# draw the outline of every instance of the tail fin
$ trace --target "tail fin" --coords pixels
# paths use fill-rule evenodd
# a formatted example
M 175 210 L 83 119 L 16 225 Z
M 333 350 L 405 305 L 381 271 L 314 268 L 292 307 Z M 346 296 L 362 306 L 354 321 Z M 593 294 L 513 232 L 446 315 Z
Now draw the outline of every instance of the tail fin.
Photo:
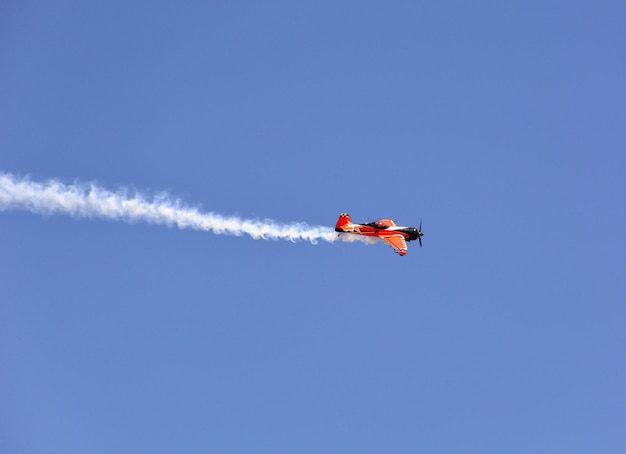
M 352 223 L 350 216 L 346 213 L 341 213 L 336 224 L 335 231 L 339 232 L 343 232 L 344 230 L 344 226 Z

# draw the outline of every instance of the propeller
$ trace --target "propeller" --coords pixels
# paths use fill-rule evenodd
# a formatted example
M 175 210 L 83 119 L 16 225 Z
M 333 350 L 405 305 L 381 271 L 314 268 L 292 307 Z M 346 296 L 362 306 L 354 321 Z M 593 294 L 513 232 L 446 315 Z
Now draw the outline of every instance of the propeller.
M 423 234 L 421 230 L 422 230 L 422 220 L 420 220 L 420 225 L 417 233 L 418 237 L 418 242 L 419 240 L 420 249 L 422 246 L 422 238 Z

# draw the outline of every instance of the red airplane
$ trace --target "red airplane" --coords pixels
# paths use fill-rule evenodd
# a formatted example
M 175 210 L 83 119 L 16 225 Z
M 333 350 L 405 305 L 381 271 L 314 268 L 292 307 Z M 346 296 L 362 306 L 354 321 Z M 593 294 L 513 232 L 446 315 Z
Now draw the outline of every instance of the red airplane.
M 364 224 L 353 224 L 348 213 L 342 213 L 339 217 L 335 229 L 336 232 L 347 233 L 379 238 L 388 244 L 401 256 L 407 255 L 407 247 L 406 242 L 412 241 L 417 239 L 422 248 L 422 242 L 421 221 L 420 228 L 396 226 L 392 220 L 384 219 L 377 221 Z

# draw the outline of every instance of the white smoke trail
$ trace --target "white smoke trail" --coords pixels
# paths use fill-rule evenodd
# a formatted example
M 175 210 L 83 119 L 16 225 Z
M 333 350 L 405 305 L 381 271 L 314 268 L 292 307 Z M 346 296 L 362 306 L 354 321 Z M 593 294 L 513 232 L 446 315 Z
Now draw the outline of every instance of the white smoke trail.
M 123 192 L 115 193 L 94 185 L 66 185 L 56 180 L 40 183 L 18 178 L 10 174 L 0 173 L 0 211 L 12 209 L 23 210 L 40 214 L 64 214 L 79 218 L 99 218 L 124 221 L 129 223 L 142 222 L 210 232 L 220 234 L 240 236 L 246 234 L 255 239 L 281 239 L 293 241 L 304 240 L 315 244 L 320 240 L 331 242 L 341 239 L 347 241 L 366 239 L 355 235 L 338 235 L 331 227 L 317 226 L 310 226 L 304 223 L 291 223 L 283 224 L 270 220 L 248 220 L 235 217 L 226 217 L 210 212 L 204 213 L 195 208 L 186 207 L 178 200 L 173 200 L 166 194 L 162 194 L 150 200 L 140 194 L 129 197 Z

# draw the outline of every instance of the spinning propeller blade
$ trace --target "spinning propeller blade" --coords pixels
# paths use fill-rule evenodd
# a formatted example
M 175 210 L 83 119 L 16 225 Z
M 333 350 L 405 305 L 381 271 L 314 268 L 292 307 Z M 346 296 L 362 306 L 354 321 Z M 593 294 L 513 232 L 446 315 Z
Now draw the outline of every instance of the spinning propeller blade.
M 420 247 L 421 249 L 422 245 L 422 238 L 423 234 L 421 230 L 422 230 L 422 220 L 420 220 L 420 223 L 418 231 L 418 239 Z

